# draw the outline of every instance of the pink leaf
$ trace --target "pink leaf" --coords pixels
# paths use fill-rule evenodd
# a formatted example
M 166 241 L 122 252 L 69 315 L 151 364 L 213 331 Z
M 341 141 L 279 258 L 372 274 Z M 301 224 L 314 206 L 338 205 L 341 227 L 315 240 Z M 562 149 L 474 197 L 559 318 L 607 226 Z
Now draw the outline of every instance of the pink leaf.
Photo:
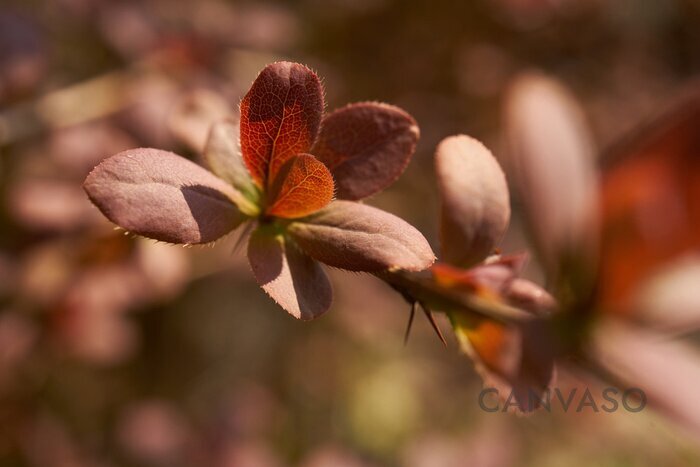
M 620 320 L 608 318 L 597 323 L 592 338 L 590 354 L 604 369 L 612 374 L 617 381 L 642 390 L 649 403 L 696 438 L 700 438 L 700 407 L 697 403 L 698 388 L 700 384 L 700 355 L 694 345 L 678 340 L 669 340 L 663 336 L 637 326 L 624 323 Z
M 536 73 L 519 76 L 512 86 L 506 100 L 505 113 L 506 141 L 508 145 L 506 167 L 511 180 L 518 189 L 533 236 L 544 264 L 552 275 L 558 274 L 557 270 L 563 255 L 574 255 L 589 262 L 596 257 L 598 191 L 594 160 L 594 147 L 582 111 L 567 90 L 556 81 Z
M 396 216 L 370 206 L 348 201 L 335 201 L 326 208 L 304 219 L 294 222 L 288 226 L 288 231 L 303 250 L 312 257 L 328 265 L 352 271 L 376 272 L 394 268 L 415 271 L 426 269 L 433 263 L 435 257 L 428 243 L 421 233 L 412 226 Z
M 269 296 L 294 317 L 304 320 L 314 319 L 327 311 L 332 303 L 332 291 L 331 286 L 326 275 L 318 263 L 304 254 L 282 236 L 269 231 L 264 228 L 259 228 L 251 236 L 248 246 L 248 258 L 256 280 Z
M 213 241 L 234 229 L 245 219 L 231 199 L 237 195 L 232 187 L 203 168 L 173 153 L 155 149 L 141 148 L 124 151 L 103 161 L 87 176 L 84 187 L 89 197 L 108 219 L 130 232 L 167 242 L 188 244 L 205 243 Z
M 319 139 L 311 153 L 328 166 L 336 181 L 337 195 L 339 199 L 359 200 L 381 191 L 391 184 L 402 174 L 414 152 L 419 135 L 419 129 L 414 119 L 400 108 L 386 104 L 369 102 L 352 104 L 332 112 L 324 119 Z
M 492 252 L 507 228 L 510 216 L 509 193 L 504 175 L 499 165 L 488 149 L 476 140 L 464 135 L 448 137 L 440 143 L 436 151 L 435 160 L 437 177 L 442 201 L 441 222 L 441 250 L 444 261 L 457 266 L 471 266 L 481 261 Z

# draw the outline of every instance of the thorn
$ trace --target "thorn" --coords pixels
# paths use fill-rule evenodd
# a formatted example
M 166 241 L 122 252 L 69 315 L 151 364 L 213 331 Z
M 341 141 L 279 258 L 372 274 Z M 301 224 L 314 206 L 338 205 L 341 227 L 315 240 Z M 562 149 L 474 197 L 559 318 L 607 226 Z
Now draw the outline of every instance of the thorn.
M 407 344 L 410 333 L 412 326 L 416 310 L 417 302 L 413 301 L 410 311 L 409 319 L 405 333 L 403 342 L 404 346 Z
M 424 303 L 418 302 L 423 310 L 425 315 L 428 320 L 444 346 L 447 347 L 447 343 L 434 318 L 432 311 L 427 308 Z

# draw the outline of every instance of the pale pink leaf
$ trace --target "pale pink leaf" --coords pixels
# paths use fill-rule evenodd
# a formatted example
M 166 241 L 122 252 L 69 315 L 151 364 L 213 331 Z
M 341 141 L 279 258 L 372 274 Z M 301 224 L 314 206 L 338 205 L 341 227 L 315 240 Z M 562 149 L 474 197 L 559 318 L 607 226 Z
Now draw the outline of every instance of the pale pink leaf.
M 328 265 L 352 271 L 376 272 L 391 269 L 402 269 L 416 271 L 428 268 L 433 262 L 435 257 L 427 241 L 419 231 L 398 217 L 373 207 L 349 201 L 335 201 L 324 209 L 306 218 L 294 222 L 287 227 L 292 237 L 307 254 Z
M 448 137 L 440 143 L 436 151 L 435 158 L 436 172 L 442 201 L 440 238 L 443 261 L 458 266 L 471 266 L 481 261 L 492 252 L 504 234 L 509 222 L 510 216 L 509 194 L 504 174 L 499 165 L 488 149 L 476 140 L 464 135 Z
M 581 110 L 576 102 L 566 89 L 556 81 L 536 73 L 530 73 L 519 76 L 511 87 L 505 103 L 505 122 L 507 147 L 505 165 L 511 180 L 517 188 L 542 260 L 551 273 L 556 274 L 563 255 L 574 255 L 590 263 L 594 261 L 597 236 L 598 181 L 595 169 L 594 146 Z
M 700 407 L 697 403 L 697 395 L 700 384 L 700 353 L 693 346 L 678 340 L 669 340 L 662 335 L 613 319 L 598 322 L 592 337 L 590 352 L 593 359 L 614 377 L 614 383 L 622 383 L 626 385 L 622 390 L 629 388 L 637 388 L 642 390 L 646 401 L 637 401 L 636 408 L 643 402 L 647 402 L 696 438 L 700 438 Z
M 231 184 L 240 194 L 234 201 L 244 213 L 253 216 L 259 214 L 260 193 L 253 180 L 242 158 L 239 140 L 239 125 L 230 120 L 222 120 L 212 125 L 203 154 L 203 158 L 206 165 L 214 174 Z
M 107 218 L 127 231 L 166 242 L 187 244 L 206 243 L 217 239 L 235 228 L 246 219 L 240 212 L 232 200 L 237 192 L 228 184 L 196 164 L 170 152 L 147 148 L 141 148 L 124 151 L 103 161 L 87 177 L 83 186 L 91 200 Z

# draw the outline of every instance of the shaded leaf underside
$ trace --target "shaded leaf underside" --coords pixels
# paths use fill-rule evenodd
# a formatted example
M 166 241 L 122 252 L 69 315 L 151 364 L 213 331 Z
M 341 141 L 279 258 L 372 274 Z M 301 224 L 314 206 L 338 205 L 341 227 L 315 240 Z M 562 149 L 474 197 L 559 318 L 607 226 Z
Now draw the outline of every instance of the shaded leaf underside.
M 248 259 L 257 282 L 271 298 L 294 317 L 305 320 L 316 318 L 328 310 L 332 301 L 332 289 L 329 281 L 325 273 L 317 262 L 304 254 L 282 236 L 259 227 L 251 236 L 248 246 Z

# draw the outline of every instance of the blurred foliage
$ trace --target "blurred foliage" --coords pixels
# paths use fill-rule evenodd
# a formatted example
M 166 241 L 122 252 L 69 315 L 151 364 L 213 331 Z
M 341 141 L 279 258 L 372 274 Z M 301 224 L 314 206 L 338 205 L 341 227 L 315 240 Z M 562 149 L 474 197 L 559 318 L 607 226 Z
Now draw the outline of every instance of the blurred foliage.
M 376 0 L 301 0 L 289 2 L 42 0 L 3 0 L 0 13 L 0 466 L 325 466 L 698 465 L 699 448 L 650 411 L 633 414 L 539 414 L 526 418 L 480 412 L 476 399 L 482 383 L 451 340 L 445 351 L 426 322 L 417 322 L 407 347 L 401 346 L 408 306 L 373 277 L 333 272 L 337 299 L 329 315 L 310 323 L 298 322 L 279 310 L 252 281 L 241 251 L 234 255 L 235 234 L 211 248 L 182 249 L 123 236 L 97 214 L 79 188 L 87 172 L 102 158 L 128 147 L 157 146 L 191 156 L 209 121 L 237 110 L 238 101 L 262 65 L 281 58 L 303 61 L 327 80 L 329 109 L 356 100 L 382 100 L 404 107 L 418 120 L 423 135 L 413 162 L 399 182 L 371 202 L 412 222 L 436 245 L 438 208 L 432 165 L 433 148 L 442 137 L 463 131 L 499 148 L 500 100 L 510 77 L 527 68 L 541 68 L 565 81 L 578 95 L 603 147 L 700 72 L 700 2 L 693 0 L 481 0 L 471 2 Z M 517 252 L 525 243 L 516 224 L 503 249 Z M 582 383 L 576 374 L 559 376 L 570 386 Z

